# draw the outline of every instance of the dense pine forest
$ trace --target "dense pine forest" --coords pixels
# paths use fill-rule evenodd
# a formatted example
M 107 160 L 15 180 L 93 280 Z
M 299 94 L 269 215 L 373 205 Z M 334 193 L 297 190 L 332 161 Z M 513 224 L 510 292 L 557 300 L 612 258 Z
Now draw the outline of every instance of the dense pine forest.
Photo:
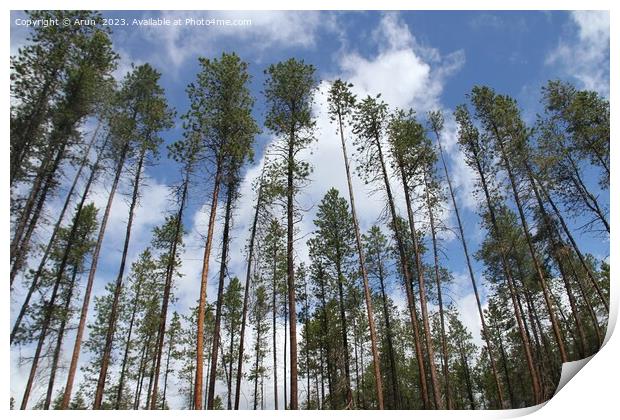
M 493 409 L 526 407 L 547 401 L 555 392 L 563 363 L 596 354 L 605 337 L 609 308 L 609 263 L 589 253 L 581 238 L 609 239 L 608 199 L 610 176 L 610 111 L 608 98 L 561 80 L 551 80 L 539 90 L 540 114 L 528 125 L 516 100 L 488 86 L 473 86 L 454 110 L 419 111 L 392 107 L 379 92 L 359 98 L 349 80 L 319 80 L 316 66 L 295 57 L 265 66 L 261 96 L 251 94 L 249 63 L 232 51 L 199 59 L 199 72 L 186 88 L 187 109 L 173 109 L 160 83 L 161 73 L 148 63 L 136 65 L 118 81 L 113 75 L 119 59 L 106 26 L 68 26 L 32 27 L 27 43 L 11 59 L 10 164 L 10 219 L 11 354 L 30 370 L 21 394 L 9 395 L 15 409 Z M 329 168 L 348 181 L 346 190 L 329 189 L 315 206 L 313 233 L 301 236 L 298 225 L 308 211 L 299 200 L 320 168 L 303 158 L 317 140 L 315 97 L 321 84 L 328 87 L 326 112 L 338 137 L 342 167 Z M 132 229 L 140 206 L 150 206 L 144 192 L 145 176 L 164 156 L 175 164 L 164 223 L 153 229 L 150 244 L 131 259 Z M 470 331 L 450 294 L 454 277 L 444 245 L 447 237 L 456 238 L 469 293 L 474 294 L 480 331 Z M 448 146 L 459 148 L 471 172 L 480 241 L 467 236 L 454 171 L 445 153 Z M 183 271 L 189 200 L 199 201 L 209 208 L 202 240 L 201 276 L 187 279 Z M 353 175 L 363 178 L 384 210 L 371 228 L 363 229 L 355 204 L 365 192 L 356 190 Z M 123 237 L 113 278 L 98 273 L 103 240 L 112 232 Z M 254 203 L 244 250 L 231 246 L 236 209 L 241 201 Z M 30 18 L 102 19 L 98 12 L 27 12 Z M 180 312 L 176 294 L 179 281 L 193 285 L 195 306 Z M 249 165 L 263 162 L 251 196 L 241 194 L 240 185 Z M 128 213 L 116 224 L 109 216 L 118 200 L 128 202 Z M 457 145 L 444 144 L 447 119 L 457 122 Z M 98 208 L 91 196 L 98 184 L 105 186 L 106 202 Z M 173 127 L 182 127 L 183 136 L 170 143 L 161 136 Z M 228 270 L 232 255 L 244 260 L 242 272 Z M 259 149 L 255 141 L 261 132 L 275 140 Z M 256 119 L 258 103 L 264 119 Z M 52 199 L 64 204 L 51 208 Z

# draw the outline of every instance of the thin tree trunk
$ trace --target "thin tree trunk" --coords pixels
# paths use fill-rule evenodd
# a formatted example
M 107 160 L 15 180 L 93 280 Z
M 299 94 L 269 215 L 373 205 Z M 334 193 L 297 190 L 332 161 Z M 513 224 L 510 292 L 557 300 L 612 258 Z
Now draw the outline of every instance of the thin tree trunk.
M 297 410 L 298 406 L 297 365 L 297 331 L 295 286 L 294 273 L 294 257 L 293 253 L 294 231 L 294 152 L 293 147 L 295 140 L 295 130 L 293 126 L 290 133 L 288 152 L 287 169 L 287 273 L 287 278 L 289 309 L 290 323 L 289 321 L 290 349 L 290 409 Z
M 273 366 L 274 388 L 274 409 L 278 411 L 278 379 L 277 348 L 276 331 L 277 333 L 276 324 L 276 315 L 277 311 L 276 298 L 276 294 L 277 286 L 276 281 L 277 259 L 277 248 L 274 243 L 274 252 L 272 256 L 273 260 L 272 275 L 272 330 L 273 350 L 272 348 L 273 356 Z
M 158 390 L 158 385 L 164 336 L 165 334 L 167 315 L 171 289 L 172 289 L 172 279 L 174 274 L 176 261 L 176 254 L 180 236 L 182 232 L 182 224 L 189 184 L 189 173 L 187 173 L 183 185 L 183 190 L 181 195 L 180 204 L 176 219 L 175 234 L 171 246 L 168 266 L 166 272 L 166 277 L 163 296 L 159 328 L 157 337 L 155 370 L 154 383 L 150 405 L 151 410 L 155 409 L 156 405 Z M 200 340 L 201 336 L 196 338 Z
M 388 354 L 390 366 L 391 380 L 393 399 L 393 408 L 398 409 L 400 408 L 400 397 L 397 374 L 396 373 L 396 363 L 394 354 L 393 335 L 389 310 L 387 303 L 387 298 L 385 288 L 384 275 L 382 267 L 383 263 L 379 259 L 379 271 L 378 275 L 380 283 L 381 292 L 386 329 L 386 336 L 388 347 Z
M 424 329 L 424 334 L 428 356 L 431 384 L 433 392 L 433 397 L 436 409 L 443 409 L 443 405 L 435 362 L 435 355 L 432 339 L 427 305 L 428 299 L 426 293 L 426 287 L 424 277 L 424 271 L 420 253 L 420 249 L 417 232 L 414 221 L 409 188 L 403 166 L 399 162 L 398 164 L 404 191 L 408 218 L 410 230 L 413 242 L 413 249 L 416 260 L 416 269 L 417 273 L 420 298 L 420 305 Z
M 164 376 L 164 383 L 162 397 L 161 410 L 165 409 L 166 400 L 166 396 L 168 380 L 168 375 L 170 370 L 169 368 L 171 353 L 172 345 L 173 341 L 173 337 L 170 337 L 170 340 L 168 344 L 168 349 L 167 354 L 165 371 Z
M 62 346 L 62 344 L 68 319 L 71 301 L 75 285 L 77 274 L 78 273 L 77 266 L 74 266 L 65 303 L 63 310 L 63 316 L 57 334 L 57 338 L 53 356 L 52 364 L 50 370 L 50 376 L 43 409 L 48 410 L 52 401 L 52 397 L 56 374 Z
M 516 300 L 516 292 L 512 274 L 506 258 L 506 253 L 502 244 L 499 248 L 499 252 L 503 270 L 509 290 L 522 341 L 529 373 L 531 378 L 534 401 L 537 404 L 542 402 L 541 395 L 541 391 L 539 379 L 535 368 L 531 351 L 531 345 L 525 332 L 523 317 Z M 470 146 L 475 161 L 476 169 L 479 175 L 490 216 L 493 236 L 498 240 L 501 240 L 493 202 L 491 198 L 484 170 L 482 168 L 479 156 L 479 151 L 473 142 Z M 514 403 L 512 396 L 510 401 Z
M 29 289 L 24 302 L 21 307 L 12 330 L 10 341 L 12 343 L 24 317 L 28 308 L 32 296 L 38 287 L 39 280 L 43 272 L 53 246 L 54 241 L 63 218 L 69 202 L 67 197 L 63 209 L 49 241 L 43 256 L 40 262 Z M 81 199 L 76 210 L 76 214 L 81 211 L 89 192 L 98 170 L 103 153 L 110 137 L 108 135 L 101 148 L 98 152 L 96 160 L 84 188 Z
M 206 305 L 206 297 L 208 278 L 209 266 L 215 222 L 222 172 L 221 163 L 219 160 L 216 165 L 216 171 L 212 194 L 208 229 L 203 260 L 203 265 L 201 275 L 201 281 L 197 325 L 197 329 L 196 370 L 196 378 L 194 386 L 194 409 L 198 410 L 202 409 L 202 404 L 203 360 L 204 350 L 203 352 L 204 329 L 204 312 Z M 212 365 L 217 363 L 212 360 Z
M 120 297 L 122 290 L 124 273 L 127 257 L 136 205 L 138 200 L 142 170 L 146 153 L 146 148 L 144 145 L 141 149 L 135 172 L 131 202 L 130 203 L 124 243 L 121 260 L 115 286 L 108 323 L 103 353 L 94 402 L 93 409 L 100 409 L 102 402 L 110 356 L 116 329 L 118 306 Z
M 336 250 L 337 258 L 337 271 L 339 298 L 340 319 L 341 323 L 342 345 L 343 345 L 344 357 L 345 387 L 345 409 L 351 409 L 353 403 L 351 387 L 350 366 L 350 362 L 346 316 L 344 306 L 344 300 L 343 285 L 342 281 L 343 275 L 341 271 L 341 265 L 340 261 L 339 250 Z
M 207 406 L 208 409 L 213 409 L 214 405 L 215 390 L 215 386 L 217 371 L 217 354 L 220 343 L 221 314 L 222 308 L 225 277 L 227 273 L 227 264 L 229 245 L 230 240 L 229 235 L 232 213 L 232 207 L 236 191 L 236 182 L 234 181 L 228 185 L 225 213 L 225 220 L 223 232 L 218 291 L 216 307 L 215 322 L 209 381 L 209 390 Z
M 545 186 L 536 178 L 532 169 L 528 166 L 528 170 L 536 180 L 547 201 L 551 206 L 564 231 L 570 242 L 581 263 L 604 306 L 607 313 L 609 313 L 609 304 L 608 299 L 602 291 L 595 277 L 587 263 L 567 225 L 562 215 Z
M 445 326 L 442 291 L 441 290 L 441 280 L 439 270 L 439 257 L 437 245 L 436 231 L 436 227 L 432 203 L 431 202 L 427 174 L 425 171 L 424 176 L 426 201 L 429 214 L 429 218 L 434 262 L 434 271 L 437 290 L 438 302 L 440 318 L 441 334 L 441 342 L 443 357 L 443 369 L 446 404 L 448 410 L 452 410 L 452 402 L 450 388 L 448 354 Z
M 398 227 L 398 219 L 386 167 L 379 136 L 378 134 L 374 137 L 379 154 L 379 158 L 391 216 L 393 229 L 397 243 L 402 272 L 407 298 L 410 315 L 410 319 L 414 334 L 414 342 L 419 372 L 420 383 L 423 405 L 425 409 L 431 408 L 425 376 L 426 377 L 421 345 L 421 341 L 418 324 L 418 319 L 413 292 L 411 285 L 412 277 L 409 268 L 409 263 L 405 253 L 403 240 Z
M 71 186 L 67 193 L 63 206 L 54 227 L 47 246 L 41 259 L 40 266 L 44 267 L 56 237 L 58 231 L 61 225 L 74 193 L 78 181 L 81 177 L 82 171 L 88 161 L 91 148 L 95 142 L 101 124 L 100 120 L 93 134 L 78 168 Z M 14 279 L 21 268 L 23 255 L 16 259 L 11 269 L 10 276 L 10 284 L 13 284 Z M 40 270 L 37 270 L 37 274 L 33 278 L 30 290 L 36 288 L 40 274 Z M 25 304 L 27 306 L 31 294 L 30 292 Z
M 584 201 L 587 206 L 595 215 L 601 222 L 604 226 L 608 233 L 610 233 L 610 228 L 609 223 L 604 213 L 600 207 L 596 198 L 587 188 L 580 175 L 578 166 L 577 165 L 570 156 L 567 156 L 573 171 L 573 177 L 571 177 L 572 181 L 576 186 L 580 193 Z
M 457 221 L 462 245 L 474 294 L 476 299 L 478 313 L 481 323 L 482 331 L 488 351 L 487 350 L 495 383 L 497 389 L 500 408 L 504 408 L 504 400 L 502 387 L 499 378 L 495 360 L 492 353 L 492 348 L 483 312 L 480 298 L 478 290 L 464 233 L 463 225 L 461 220 L 459 208 L 456 201 L 451 179 L 445 159 L 439 133 L 435 132 L 436 138 L 445 175 L 453 207 Z
M 236 382 L 235 402 L 234 406 L 235 410 L 239 410 L 241 380 L 243 375 L 242 375 L 245 337 L 245 330 L 248 310 L 250 282 L 251 276 L 251 269 L 253 261 L 256 232 L 259 214 L 262 201 L 263 175 L 261 176 L 255 212 L 251 230 L 248 253 L 248 258 L 246 270 L 246 277 L 244 293 L 240 338 Z
M 124 385 L 124 381 L 129 354 L 132 333 L 139 302 L 140 294 L 141 282 L 136 285 L 136 293 L 134 297 L 132 308 L 132 312 L 130 320 L 129 325 L 121 368 L 116 399 L 115 409 L 120 409 L 120 401 L 122 396 Z
M 373 370 L 375 378 L 378 408 L 382 410 L 384 405 L 383 396 L 383 390 L 379 356 L 377 348 L 377 344 L 376 329 L 366 266 L 365 261 L 365 257 L 361 239 L 360 229 L 356 211 L 355 201 L 350 171 L 348 156 L 344 137 L 342 116 L 339 109 L 338 116 L 341 141 L 347 179 L 352 218 L 356 237 L 356 244 L 360 268 L 362 275 L 366 308 L 368 318 L 373 359 Z
M 284 410 L 288 410 L 287 391 L 286 386 L 287 374 L 286 376 L 287 370 L 287 336 L 286 332 L 287 326 L 287 294 L 285 291 L 284 298 L 284 337 L 283 360 L 283 383 L 284 405 Z
M 62 402 L 61 409 L 67 409 L 71 398 L 72 389 L 74 381 L 85 327 L 95 274 L 97 269 L 98 259 L 114 197 L 129 148 L 128 142 L 123 145 L 116 167 L 115 175 L 108 198 L 104 214 L 101 223 L 96 244 L 91 257 L 91 266 L 83 299 L 80 318 L 76 335 L 70 366 Z

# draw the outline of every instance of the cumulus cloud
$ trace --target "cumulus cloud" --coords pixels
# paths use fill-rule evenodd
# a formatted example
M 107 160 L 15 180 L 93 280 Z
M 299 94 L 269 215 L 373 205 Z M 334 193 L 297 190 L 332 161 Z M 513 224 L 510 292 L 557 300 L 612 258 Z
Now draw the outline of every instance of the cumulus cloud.
M 546 61 L 548 65 L 558 65 L 563 73 L 576 79 L 585 89 L 594 90 L 605 96 L 609 96 L 609 76 L 610 20 L 608 11 L 573 11 L 570 16 L 573 32 L 571 36 L 560 39 L 558 46 L 548 55 Z
M 157 46 L 150 60 L 156 63 L 177 69 L 189 58 L 215 51 L 224 43 L 231 40 L 244 42 L 238 45 L 241 49 L 240 53 L 250 53 L 259 57 L 269 48 L 310 48 L 315 47 L 319 29 L 336 31 L 334 17 L 327 13 L 304 11 L 219 11 L 197 12 L 165 11 L 158 17 L 172 19 L 188 19 L 249 20 L 251 24 L 222 26 L 194 26 L 190 24 L 146 27 L 144 32 L 137 31 L 135 35 Z M 152 17 L 147 13 L 144 18 Z

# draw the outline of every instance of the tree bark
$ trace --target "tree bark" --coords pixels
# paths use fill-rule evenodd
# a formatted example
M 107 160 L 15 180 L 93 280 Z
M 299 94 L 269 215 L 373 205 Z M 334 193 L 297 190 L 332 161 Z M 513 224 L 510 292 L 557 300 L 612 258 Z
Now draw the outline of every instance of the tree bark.
M 234 409 L 239 410 L 241 380 L 242 376 L 245 337 L 245 330 L 248 310 L 250 282 L 251 278 L 251 270 L 253 261 L 256 232 L 259 214 L 262 203 L 263 176 L 261 175 L 255 212 L 251 230 L 248 253 L 248 258 L 246 270 L 246 276 L 242 314 L 238 361 L 237 365 L 236 388 Z
M 504 400 L 502 387 L 498 375 L 496 363 L 492 353 L 492 348 L 487 327 L 484 316 L 478 290 L 464 233 L 463 225 L 461 220 L 459 208 L 456 201 L 451 179 L 445 159 L 439 133 L 435 132 L 438 148 L 448 187 L 459 230 L 462 247 L 464 252 L 469 275 L 472 285 L 472 289 L 476 299 L 478 313 L 481 323 L 482 331 L 488 351 L 487 352 L 491 366 L 494 379 L 498 394 L 499 404 L 500 408 L 504 408 Z
M 194 409 L 198 410 L 202 409 L 202 404 L 203 358 L 204 352 L 203 348 L 204 334 L 204 313 L 206 305 L 206 296 L 208 279 L 208 275 L 213 236 L 215 225 L 215 220 L 217 211 L 218 199 L 222 174 L 221 161 L 217 161 L 216 170 L 212 194 L 209 222 L 202 267 L 200 292 L 198 311 L 197 329 L 196 368 L 196 377 L 194 385 Z M 217 363 L 212 360 L 212 365 Z
M 425 376 L 426 377 L 419 331 L 419 323 L 414 298 L 413 291 L 411 286 L 412 278 L 409 268 L 409 263 L 405 253 L 403 240 L 398 227 L 398 219 L 386 167 L 379 136 L 377 133 L 375 137 L 376 146 L 378 149 L 380 163 L 392 221 L 392 224 L 397 244 L 404 284 L 406 292 L 411 322 L 414 334 L 414 343 L 418 365 L 420 385 L 422 395 L 423 407 L 427 409 L 431 408 Z
M 348 156 L 344 137 L 342 116 L 339 109 L 338 115 L 340 134 L 344 161 L 348 187 L 352 218 L 355 232 L 357 252 L 358 253 L 360 269 L 362 275 L 367 316 L 368 316 L 371 344 L 371 349 L 373 357 L 373 372 L 375 377 L 377 401 L 379 410 L 384 408 L 382 379 L 380 368 L 380 362 L 377 347 L 376 329 L 367 272 L 366 268 L 364 251 L 362 244 L 359 224 L 356 212 L 354 193 L 351 178 Z
M 228 186 L 225 213 L 225 220 L 222 239 L 222 247 L 219 278 L 218 291 L 216 307 L 215 322 L 209 381 L 209 390 L 207 408 L 214 409 L 215 386 L 217 371 L 217 355 L 220 344 L 221 314 L 222 308 L 225 277 L 227 273 L 227 264 L 229 245 L 230 240 L 229 235 L 232 216 L 232 209 L 234 198 L 236 191 L 236 182 L 232 181 Z
M 129 143 L 125 143 L 121 151 L 115 170 L 115 175 L 102 220 L 96 243 L 91 259 L 91 266 L 83 299 L 80 318 L 76 335 L 70 366 L 62 402 L 61 409 L 67 409 L 71 398 L 71 394 L 81 347 L 83 335 L 85 327 L 95 274 L 97 269 L 98 260 L 106 228 L 114 197 L 129 148 Z
M 133 188 L 131 202 L 129 208 L 129 212 L 121 260 L 115 286 L 106 335 L 103 353 L 94 402 L 93 409 L 100 409 L 103 397 L 110 356 L 112 349 L 118 314 L 117 315 L 119 301 L 122 290 L 124 273 L 136 205 L 138 200 L 142 170 L 146 153 L 146 148 L 144 145 L 140 151 L 139 159 L 137 163 L 135 176 L 133 182 Z

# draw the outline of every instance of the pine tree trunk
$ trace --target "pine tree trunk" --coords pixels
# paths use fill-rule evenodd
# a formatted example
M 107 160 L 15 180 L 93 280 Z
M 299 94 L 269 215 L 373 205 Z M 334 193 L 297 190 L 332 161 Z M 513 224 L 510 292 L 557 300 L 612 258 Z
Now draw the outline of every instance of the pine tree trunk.
M 488 349 L 487 354 L 488 354 L 494 379 L 498 394 L 499 404 L 499 408 L 504 408 L 504 400 L 502 387 L 498 375 L 496 363 L 492 353 L 492 347 L 489 339 L 489 335 L 483 312 L 480 298 L 472 266 L 466 240 L 465 239 L 464 231 L 459 209 L 456 200 L 451 179 L 445 159 L 439 133 L 435 132 L 436 138 L 445 175 L 453 207 L 457 221 L 459 230 L 461 243 L 463 248 L 473 291 L 476 299 L 478 314 L 481 322 L 482 330 L 482 334 Z
M 609 313 L 609 304 L 608 299 L 602 291 L 595 277 L 587 263 L 568 227 L 561 213 L 557 207 L 554 201 L 545 187 L 538 179 L 537 182 L 547 201 L 551 206 L 557 219 L 560 223 L 564 232 L 568 238 L 573 248 L 589 278 L 604 306 L 607 313 Z M 528 165 L 528 170 L 534 178 L 536 178 L 531 168 Z
M 255 240 L 258 220 L 262 203 L 262 197 L 263 179 L 261 174 L 261 176 L 255 212 L 251 230 L 248 253 L 248 257 L 246 271 L 246 276 L 242 314 L 239 348 L 239 353 L 238 357 L 236 383 L 235 402 L 234 407 L 235 411 L 239 409 L 241 381 L 242 376 L 245 336 L 245 330 L 247 318 L 251 272 L 253 260 Z
M 182 232 L 182 223 L 186 202 L 189 184 L 189 172 L 184 180 L 178 213 L 177 213 L 174 239 L 171 245 L 168 267 L 167 268 L 162 303 L 160 322 L 158 331 L 156 348 L 154 384 L 150 404 L 146 405 L 152 410 L 156 409 L 159 377 L 164 338 L 165 334 L 168 308 L 172 286 L 172 281 L 175 269 L 177 249 L 179 241 L 179 237 Z
M 379 135 L 376 133 L 375 140 L 378 153 L 391 216 L 393 228 L 397 244 L 403 278 L 408 304 L 411 322 L 414 334 L 414 343 L 419 372 L 420 386 L 422 395 L 423 407 L 427 409 L 431 408 L 425 376 L 426 377 L 419 330 L 419 324 L 412 287 L 411 288 L 412 278 L 410 271 L 408 259 L 405 253 L 403 240 L 398 225 L 398 219 L 389 180 L 381 145 Z
M 69 203 L 69 193 L 53 232 L 30 286 L 24 302 L 21 307 L 11 332 L 10 342 L 12 343 L 24 317 L 28 308 L 31 299 L 33 294 L 37 289 L 39 284 L 39 280 L 44 270 L 55 240 L 59 228 Z M 84 188 L 81 199 L 76 210 L 76 214 L 80 213 L 95 177 L 102 157 L 102 152 L 106 147 L 109 139 L 108 135 L 101 148 L 98 152 L 96 160 Z M 75 180 L 77 181 L 77 174 Z
M 56 374 L 66 327 L 68 320 L 71 302 L 75 286 L 76 279 L 78 271 L 76 266 L 74 266 L 63 310 L 63 317 L 57 332 L 57 337 L 53 355 L 52 364 L 50 368 L 50 376 L 47 389 L 45 402 L 44 403 L 44 409 L 48 410 L 52 401 L 52 397 Z
M 283 383 L 284 405 L 284 410 L 288 410 L 287 392 L 286 383 L 287 377 L 286 372 L 287 374 L 287 333 L 286 335 L 288 317 L 287 316 L 287 294 L 285 291 L 284 298 L 284 337 L 283 360 Z
M 295 131 L 292 127 L 289 140 L 287 167 L 287 206 L 287 280 L 289 309 L 290 323 L 289 321 L 290 349 L 290 409 L 298 410 L 297 364 L 297 333 L 295 285 L 294 274 L 294 257 L 293 253 L 294 231 L 294 151 L 293 146 L 295 142 Z
M 47 336 L 47 334 L 52 318 L 54 307 L 61 281 L 58 278 L 55 283 L 49 300 L 44 307 L 45 314 L 42 323 L 37 344 L 25 390 L 22 399 L 20 409 L 25 410 L 27 406 L 34 382 L 35 377 L 44 342 Z
M 341 327 L 342 341 L 344 356 L 345 388 L 345 409 L 352 409 L 353 402 L 351 388 L 350 365 L 350 361 L 346 317 L 344 305 L 344 296 L 342 280 L 343 276 L 341 269 L 341 265 L 339 253 L 339 249 L 336 250 L 337 260 L 336 264 L 337 266 L 337 271 L 339 299 L 339 304 Z
M 203 260 L 203 264 L 201 276 L 201 281 L 198 311 L 197 328 L 196 371 L 196 377 L 194 385 L 194 409 L 198 410 L 202 409 L 203 375 L 203 358 L 204 352 L 203 348 L 204 334 L 204 313 L 206 305 L 206 297 L 209 267 L 213 235 L 215 227 L 215 221 L 222 173 L 221 160 L 216 163 L 216 172 L 214 180 L 208 229 Z M 215 363 L 212 358 L 212 364 L 217 364 Z
M 274 252 L 272 256 L 273 260 L 272 275 L 272 330 L 273 350 L 272 348 L 273 356 L 273 367 L 274 389 L 274 409 L 278 411 L 278 384 L 277 343 L 276 336 L 277 338 L 276 319 L 277 310 L 276 299 L 277 284 L 276 280 L 277 272 L 277 248 L 274 243 Z
M 136 287 L 136 293 L 134 297 L 132 308 L 132 312 L 129 324 L 128 330 L 127 337 L 125 341 L 125 347 L 124 352 L 119 379 L 116 400 L 115 409 L 120 409 L 120 403 L 124 387 L 124 382 L 129 354 L 132 334 L 140 296 L 140 283 Z
M 227 265 L 229 245 L 230 240 L 229 235 L 232 213 L 232 207 L 236 190 L 236 184 L 233 180 L 228 186 L 225 213 L 225 220 L 222 239 L 222 247 L 219 278 L 218 291 L 216 308 L 214 333 L 209 380 L 209 390 L 207 408 L 211 410 L 214 408 L 215 386 L 217 371 L 217 355 L 220 344 L 220 336 L 224 283 L 225 277 L 227 273 Z
M 106 335 L 98 382 L 95 394 L 94 409 L 100 409 L 102 402 L 110 356 L 116 329 L 118 306 L 120 297 L 122 290 L 124 273 L 127 257 L 136 205 L 138 200 L 141 177 L 146 151 L 146 147 L 142 147 L 140 153 L 136 168 L 135 177 L 133 181 L 133 187 L 132 196 L 129 208 L 128 218 L 121 260 L 115 286 Z
M 373 359 L 373 370 L 375 378 L 378 408 L 382 410 L 384 405 L 383 396 L 383 390 L 379 356 L 377 348 L 377 344 L 376 329 L 367 272 L 366 268 L 364 251 L 362 244 L 359 224 L 357 216 L 353 189 L 350 172 L 348 156 L 344 137 L 342 115 L 338 111 L 338 116 L 343 156 L 347 178 L 348 187 L 352 218 L 356 237 L 356 244 L 360 268 L 362 275 L 366 308 L 368 318 Z
M 452 410 L 452 401 L 451 396 L 449 375 L 448 354 L 443 304 L 443 300 L 441 288 L 441 280 L 439 270 L 439 257 L 437 245 L 436 231 L 436 227 L 433 209 L 429 189 L 430 187 L 428 183 L 427 174 L 424 172 L 424 177 L 426 198 L 429 215 L 430 228 L 433 252 L 434 264 L 434 271 L 437 290 L 438 302 L 440 318 L 441 334 L 441 342 L 443 357 L 443 370 L 445 391 L 446 405 L 448 410 Z
M 168 380 L 168 376 L 170 369 L 169 367 L 170 363 L 171 352 L 173 340 L 173 337 L 171 336 L 168 344 L 168 348 L 166 360 L 166 364 L 164 378 L 164 383 L 162 397 L 161 410 L 165 410 L 166 396 Z
M 509 289 L 515 315 L 517 321 L 530 376 L 534 399 L 535 404 L 542 403 L 540 383 L 534 364 L 531 349 L 531 345 L 525 331 L 523 316 L 517 303 L 516 294 L 512 273 L 508 264 L 506 253 L 502 244 L 499 249 L 500 258 L 506 281 Z M 476 144 L 469 144 L 475 161 L 476 169 L 480 178 L 481 183 L 488 209 L 492 227 L 492 233 L 497 240 L 501 240 L 493 203 L 490 194 L 486 179 L 486 175 L 481 165 Z M 514 408 L 514 399 L 511 395 L 511 402 Z
M 586 206 L 591 210 L 604 226 L 608 233 L 610 233 L 610 228 L 609 223 L 604 213 L 600 207 L 596 198 L 587 188 L 581 176 L 577 165 L 570 156 L 567 156 L 573 171 L 573 177 L 570 177 L 578 190 Z
M 17 261 L 23 261 L 28 250 L 29 243 L 32 233 L 36 227 L 48 194 L 53 187 L 54 179 L 61 162 L 65 158 L 66 142 L 59 146 L 54 155 L 49 157 L 49 160 L 45 160 L 39 172 L 33 182 L 33 186 L 24 206 L 21 216 L 18 219 L 12 240 L 10 246 L 10 258 L 14 266 Z
M 88 161 L 91 148 L 95 142 L 97 134 L 100 127 L 101 123 L 100 120 L 93 134 L 78 168 L 71 186 L 66 195 L 64 203 L 56 223 L 55 224 L 47 246 L 41 259 L 40 266 L 44 267 L 56 237 L 58 230 L 62 223 L 65 214 L 72 199 L 78 181 L 81 177 L 82 171 Z M 11 268 L 10 277 L 10 284 L 12 285 L 15 277 L 22 267 L 24 255 L 22 253 L 15 261 Z M 39 269 L 32 281 L 31 290 L 36 288 L 40 274 Z M 30 292 L 25 304 L 27 306 L 31 294 Z
M 420 297 L 420 305 L 424 330 L 424 334 L 428 356 L 431 385 L 433 392 L 433 397 L 436 409 L 443 409 L 443 405 L 435 362 L 435 355 L 431 332 L 427 305 L 428 301 L 426 294 L 426 287 L 424 277 L 424 271 L 420 251 L 418 236 L 414 221 L 410 195 L 410 189 L 403 168 L 399 161 L 398 165 L 405 196 L 405 200 L 411 236 L 412 236 L 414 252 L 416 260 L 416 268 L 418 280 L 418 285 Z
M 91 257 L 91 266 L 83 299 L 80 318 L 77 331 L 70 365 L 62 403 L 60 409 L 67 409 L 71 398 L 72 389 L 81 347 L 83 335 L 87 320 L 89 304 L 100 252 L 107 224 L 113 201 L 127 154 L 129 147 L 129 143 L 125 143 L 121 151 L 115 170 L 115 175 L 108 198 L 104 214 L 102 218 L 96 244 Z
M 398 378 L 396 372 L 396 363 L 394 353 L 393 334 L 387 301 L 387 297 L 385 289 L 385 280 L 382 265 L 382 261 L 379 261 L 379 271 L 378 275 L 380 283 L 381 293 L 386 330 L 386 336 L 388 347 L 388 354 L 390 366 L 391 380 L 393 399 L 393 409 L 400 409 L 400 395 L 398 383 Z
M 520 218 L 523 230 L 537 275 L 539 280 L 554 333 L 554 337 L 559 350 L 562 363 L 567 362 L 568 358 L 564 345 L 564 341 L 550 297 L 546 279 L 541 267 L 537 253 L 534 247 L 528 225 L 522 205 L 513 171 L 500 136 L 496 128 L 494 127 L 498 143 L 500 147 L 504 163 L 510 182 L 515 202 Z

